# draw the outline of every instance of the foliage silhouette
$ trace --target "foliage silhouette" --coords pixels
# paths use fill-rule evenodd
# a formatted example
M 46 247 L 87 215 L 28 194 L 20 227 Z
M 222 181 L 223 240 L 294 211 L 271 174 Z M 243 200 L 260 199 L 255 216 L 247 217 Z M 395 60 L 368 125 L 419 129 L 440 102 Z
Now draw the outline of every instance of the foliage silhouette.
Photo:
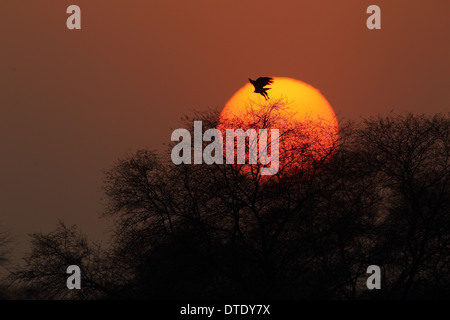
M 104 188 L 108 201 L 104 217 L 114 219 L 115 227 L 111 248 L 105 249 L 89 244 L 76 228 L 68 228 L 61 223 L 52 234 L 33 234 L 32 251 L 25 265 L 12 274 L 13 282 L 39 289 L 42 298 L 117 299 L 271 298 L 276 299 L 375 299 L 450 298 L 450 225 L 449 221 L 450 139 L 450 119 L 448 115 L 429 116 L 408 114 L 391 116 L 372 118 L 358 124 L 352 123 L 341 126 L 338 143 L 320 158 L 303 156 L 285 163 L 286 168 L 266 181 L 256 174 L 250 176 L 243 171 L 243 165 L 173 165 L 169 158 L 148 150 L 140 150 L 119 160 L 106 174 Z M 81 265 L 83 277 L 82 291 L 69 293 L 65 286 L 65 267 L 75 262 Z M 368 290 L 366 286 L 366 268 L 374 263 L 382 268 L 382 290 Z M 218 126 L 218 112 L 203 117 L 204 130 Z M 280 135 L 305 135 L 300 126 L 280 128 Z M 301 143 L 289 149 L 289 155 L 302 155 L 309 149 Z M 192 127 L 193 119 L 187 117 L 184 122 Z M 297 166 L 306 158 L 309 166 Z
M 11 244 L 12 240 L 8 232 L 4 231 L 5 230 L 0 230 L 0 279 L 4 277 L 5 272 L 7 272 L 7 270 L 11 253 Z M 0 284 L 0 300 L 8 298 L 10 294 L 10 293 L 4 285 Z

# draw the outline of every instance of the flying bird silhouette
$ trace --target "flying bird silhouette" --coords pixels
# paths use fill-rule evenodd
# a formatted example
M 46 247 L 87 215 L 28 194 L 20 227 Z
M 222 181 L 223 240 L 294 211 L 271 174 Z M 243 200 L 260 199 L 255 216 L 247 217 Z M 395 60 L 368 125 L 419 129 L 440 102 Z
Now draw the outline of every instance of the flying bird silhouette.
M 270 89 L 271 88 L 264 88 L 264 87 L 273 83 L 273 78 L 269 77 L 260 77 L 256 80 L 253 80 L 249 78 L 250 83 L 254 86 L 255 90 L 254 89 L 254 93 L 258 93 L 264 96 L 264 97 L 267 101 L 269 98 L 269 97 L 266 91 Z

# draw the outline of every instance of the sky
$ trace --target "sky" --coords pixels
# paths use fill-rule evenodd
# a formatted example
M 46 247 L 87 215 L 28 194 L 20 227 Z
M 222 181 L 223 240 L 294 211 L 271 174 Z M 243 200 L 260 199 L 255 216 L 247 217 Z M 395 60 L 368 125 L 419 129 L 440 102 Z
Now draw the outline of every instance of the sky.
M 14 238 L 18 252 L 26 249 L 29 232 L 50 232 L 61 218 L 66 224 L 77 224 L 93 240 L 107 240 L 110 221 L 99 218 L 105 204 L 101 188 L 105 173 L 118 159 L 141 148 L 163 150 L 170 141 L 170 133 L 179 126 L 181 117 L 198 110 L 223 107 L 230 97 L 251 78 L 262 76 L 292 77 L 318 88 L 333 107 L 340 122 L 396 112 L 433 113 L 449 111 L 450 40 L 450 0 L 398 0 L 394 1 L 336 0 L 245 0 L 212 1 L 208 0 L 127 0 L 74 0 L 70 2 L 58 0 L 1 0 L 0 9 L 0 223 Z M 366 8 L 373 3 L 381 7 L 381 30 L 368 30 Z M 67 30 L 67 6 L 75 4 L 81 8 L 81 30 Z

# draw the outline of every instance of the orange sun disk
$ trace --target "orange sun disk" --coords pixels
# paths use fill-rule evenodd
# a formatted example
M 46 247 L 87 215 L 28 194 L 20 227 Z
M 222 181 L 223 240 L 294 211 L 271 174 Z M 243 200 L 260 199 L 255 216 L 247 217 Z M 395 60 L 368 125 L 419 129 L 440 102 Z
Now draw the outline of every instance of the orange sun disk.
M 283 126 L 279 128 L 271 127 L 280 130 L 280 135 L 287 123 L 301 129 L 305 134 L 303 138 L 297 136 L 290 136 L 289 141 L 282 141 L 284 137 L 280 136 L 280 167 L 289 160 L 282 158 L 287 154 L 286 149 L 293 150 L 292 147 L 297 150 L 303 150 L 300 155 L 300 151 L 295 151 L 300 156 L 295 162 L 295 168 L 305 168 L 307 162 L 311 165 L 311 161 L 317 161 L 328 156 L 334 151 L 338 137 L 338 122 L 331 106 L 324 96 L 314 87 L 298 80 L 284 77 L 273 77 L 274 82 L 268 91 L 269 98 L 267 102 L 262 95 L 255 93 L 253 85 L 248 83 L 238 90 L 225 105 L 220 115 L 219 130 L 235 129 L 236 123 L 243 125 L 245 130 L 251 127 L 250 121 L 255 121 L 249 117 L 249 109 L 253 109 L 254 113 L 275 105 L 282 106 L 277 112 L 286 119 L 283 123 L 279 122 L 273 126 Z

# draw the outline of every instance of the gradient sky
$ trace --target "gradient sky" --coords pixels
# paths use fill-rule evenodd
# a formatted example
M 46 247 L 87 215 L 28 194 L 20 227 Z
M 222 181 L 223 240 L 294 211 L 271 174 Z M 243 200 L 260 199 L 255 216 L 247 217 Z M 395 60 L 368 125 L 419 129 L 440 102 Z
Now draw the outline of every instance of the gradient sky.
M 405 111 L 428 113 L 449 111 L 450 35 L 450 0 L 397 0 L 393 1 L 335 0 L 252 0 L 204 1 L 192 0 L 127 1 L 109 0 L 40 1 L 2 0 L 0 4 L 0 178 L 0 225 L 14 236 L 20 249 L 27 245 L 26 233 L 53 230 L 59 218 L 70 224 L 78 224 L 86 234 L 94 239 L 105 239 L 108 221 L 97 218 L 103 209 L 101 186 L 104 173 L 120 156 L 144 147 L 159 149 L 170 141 L 171 131 L 178 127 L 180 117 L 193 111 L 222 106 L 252 76 L 284 76 L 298 79 L 317 87 L 331 104 L 340 120 Z M 69 31 L 66 27 L 66 8 L 71 4 L 80 5 L 82 12 L 82 31 Z M 382 12 L 382 30 L 369 31 L 366 27 L 366 8 L 372 4 L 380 5 Z

